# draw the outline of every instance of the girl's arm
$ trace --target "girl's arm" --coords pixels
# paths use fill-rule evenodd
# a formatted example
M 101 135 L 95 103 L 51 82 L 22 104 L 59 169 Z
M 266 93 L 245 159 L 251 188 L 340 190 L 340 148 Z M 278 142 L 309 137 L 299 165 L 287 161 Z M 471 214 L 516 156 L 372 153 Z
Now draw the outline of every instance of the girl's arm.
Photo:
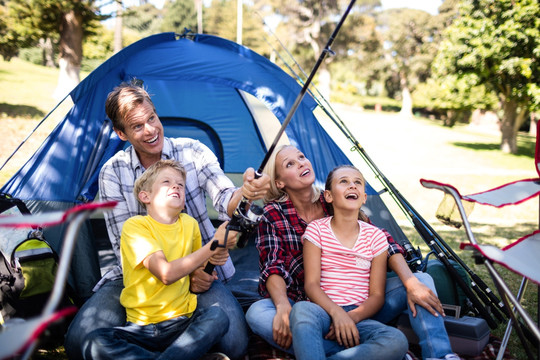
M 305 291 L 310 300 L 322 307 L 332 318 L 332 329 L 326 337 L 331 338 L 335 337 L 339 344 L 346 347 L 351 347 L 359 345 L 360 338 L 356 325 L 343 309 L 332 301 L 320 287 L 321 261 L 321 249 L 309 241 L 305 239 L 303 249 L 305 280 Z
M 355 309 L 348 312 L 348 313 L 356 324 L 357 323 L 374 315 L 381 309 L 384 303 L 386 277 L 387 261 L 387 253 L 386 251 L 373 258 L 371 266 L 370 275 L 369 296 L 364 302 Z
M 266 287 L 276 308 L 276 314 L 273 320 L 272 327 L 274 341 L 282 348 L 287 349 L 292 345 L 292 334 L 290 328 L 289 316 L 292 308 L 287 295 L 287 287 L 284 279 L 279 274 L 274 274 L 269 276 L 266 282 Z

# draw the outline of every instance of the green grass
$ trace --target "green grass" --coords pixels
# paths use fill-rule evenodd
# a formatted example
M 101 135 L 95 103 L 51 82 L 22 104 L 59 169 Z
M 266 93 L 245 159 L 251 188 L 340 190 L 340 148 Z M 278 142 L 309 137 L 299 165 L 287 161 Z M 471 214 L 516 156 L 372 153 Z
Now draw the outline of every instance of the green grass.
M 393 115 L 380 114 L 352 109 L 339 108 L 338 112 L 380 169 L 397 188 L 430 223 L 441 236 L 473 270 L 493 288 L 492 283 L 483 265 L 475 265 L 469 253 L 456 250 L 465 238 L 464 232 L 439 224 L 434 215 L 442 196 L 440 192 L 423 188 L 418 183 L 419 178 L 429 178 L 453 184 L 464 194 L 480 191 L 518 179 L 535 176 L 535 170 L 533 165 L 535 138 L 527 134 L 520 134 L 518 138 L 519 152 L 516 156 L 499 152 L 500 134 L 475 131 L 461 124 L 451 128 L 443 127 L 439 122 L 421 118 L 397 122 Z M 52 97 L 57 82 L 58 70 L 49 69 L 14 59 L 10 62 L 0 61 L 0 121 L 4 134 L 8 134 L 0 144 L 0 165 L 35 126 L 57 103 Z M 470 218 L 476 235 L 480 241 L 503 246 L 520 236 L 538 228 L 538 200 L 532 200 L 518 206 L 500 209 L 477 206 Z M 20 152 L 0 173 L 1 187 L 35 150 L 55 125 L 56 119 L 34 134 Z M 426 255 L 428 248 L 418 236 L 401 211 L 384 198 L 399 223 L 415 245 L 420 246 Z M 536 289 L 531 286 L 525 297 L 525 306 L 535 317 L 537 308 Z M 511 338 L 510 353 L 520 360 L 526 357 L 515 334 Z M 39 353 L 40 358 L 65 359 L 65 352 L 60 348 L 53 351 Z M 520 281 L 515 275 L 503 269 L 504 277 L 515 289 Z M 502 325 L 492 333 L 502 338 Z M 368 179 L 375 188 L 379 190 L 378 181 Z M 345 139 L 343 148 L 346 153 L 350 147 Z M 360 168 L 366 176 L 365 167 Z

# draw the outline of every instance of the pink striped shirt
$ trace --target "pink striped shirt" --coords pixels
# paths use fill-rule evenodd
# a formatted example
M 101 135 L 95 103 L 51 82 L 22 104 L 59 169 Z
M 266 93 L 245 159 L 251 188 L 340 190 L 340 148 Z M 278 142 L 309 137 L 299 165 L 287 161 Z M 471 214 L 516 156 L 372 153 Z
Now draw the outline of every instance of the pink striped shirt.
M 388 250 L 388 243 L 384 234 L 381 230 L 374 226 L 358 220 L 360 228 L 358 238 L 352 249 L 343 246 L 335 236 L 330 225 L 332 217 L 328 217 L 312 221 L 308 226 L 302 238 L 309 241 L 321 249 L 321 277 L 320 282 L 322 290 L 337 304 L 341 306 L 352 305 L 359 305 L 365 301 L 369 294 L 369 286 L 371 263 L 374 257 Z

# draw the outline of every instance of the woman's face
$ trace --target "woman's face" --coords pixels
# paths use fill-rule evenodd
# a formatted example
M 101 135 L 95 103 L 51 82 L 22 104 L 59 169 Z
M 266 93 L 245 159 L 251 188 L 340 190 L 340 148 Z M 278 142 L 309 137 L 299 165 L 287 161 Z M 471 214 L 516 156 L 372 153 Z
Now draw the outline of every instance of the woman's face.
M 315 180 L 315 175 L 311 163 L 300 150 L 291 146 L 282 149 L 276 156 L 276 177 L 275 181 L 278 188 L 288 192 L 291 190 L 301 190 L 311 187 Z

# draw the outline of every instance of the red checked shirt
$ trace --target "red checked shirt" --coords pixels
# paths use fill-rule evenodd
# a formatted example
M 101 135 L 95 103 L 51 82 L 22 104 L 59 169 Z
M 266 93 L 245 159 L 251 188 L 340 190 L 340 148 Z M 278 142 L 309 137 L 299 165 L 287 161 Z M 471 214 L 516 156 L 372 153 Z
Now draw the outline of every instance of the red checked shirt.
M 308 223 L 300 218 L 292 202 L 288 199 L 281 202 L 274 201 L 265 205 L 263 215 L 258 230 L 256 245 L 259 252 L 259 265 L 260 269 L 259 286 L 259 294 L 264 297 L 270 297 L 266 287 L 266 281 L 272 275 L 280 275 L 284 280 L 287 287 L 287 297 L 296 302 L 307 299 L 304 289 L 304 273 L 302 252 L 303 250 L 301 238 L 307 227 Z M 389 244 L 388 257 L 398 253 L 405 255 L 404 251 L 386 230 L 382 229 Z M 330 215 L 328 207 L 321 192 L 320 201 L 326 216 Z

